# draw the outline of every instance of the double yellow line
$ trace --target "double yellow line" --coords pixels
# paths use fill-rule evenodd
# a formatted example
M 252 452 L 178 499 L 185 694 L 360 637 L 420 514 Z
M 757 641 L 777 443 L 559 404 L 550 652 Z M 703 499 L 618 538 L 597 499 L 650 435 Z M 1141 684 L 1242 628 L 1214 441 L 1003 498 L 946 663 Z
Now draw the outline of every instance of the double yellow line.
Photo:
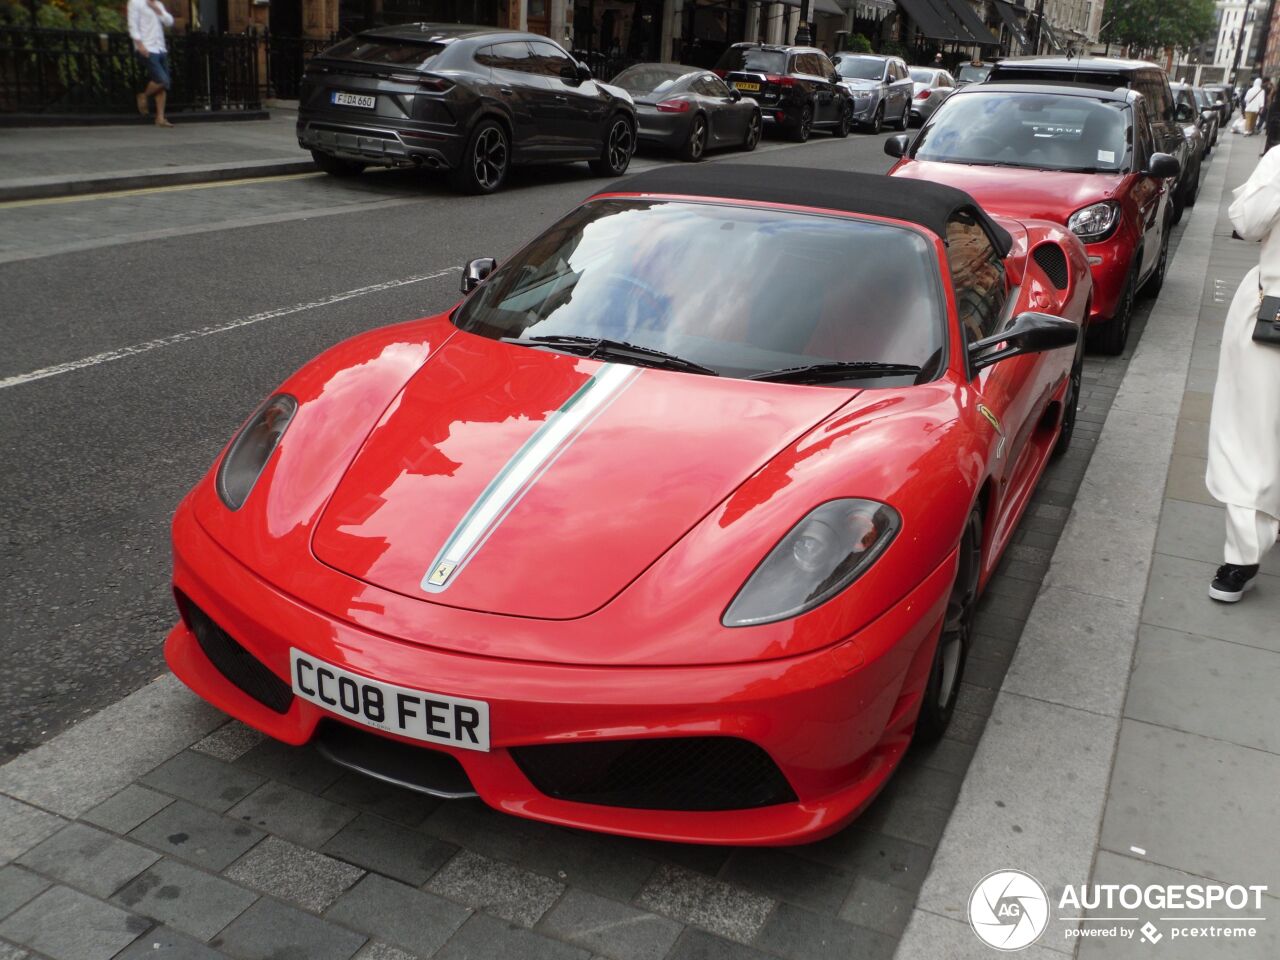
M 308 172 L 304 173 L 223 180 L 188 184 L 180 184 L 76 195 L 0 202 L 0 211 L 28 207 L 83 202 L 171 192 L 198 190 L 272 182 L 281 182 L 327 176 L 322 172 Z

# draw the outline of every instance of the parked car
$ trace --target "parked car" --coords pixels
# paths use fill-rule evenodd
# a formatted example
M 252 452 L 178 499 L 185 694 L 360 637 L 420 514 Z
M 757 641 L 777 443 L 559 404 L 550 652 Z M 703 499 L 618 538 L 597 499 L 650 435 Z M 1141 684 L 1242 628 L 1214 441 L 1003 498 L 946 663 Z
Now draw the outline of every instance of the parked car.
M 852 121 L 873 133 L 878 133 L 887 122 L 899 130 L 905 130 L 909 122 L 914 86 L 905 63 L 900 57 L 866 54 L 844 53 L 835 56 L 835 67 L 849 98 Z
M 1140 61 L 1109 58 L 1025 57 L 1001 60 L 993 68 L 988 80 L 995 82 L 1043 82 L 1076 84 L 1111 89 L 1125 86 L 1143 94 L 1149 112 L 1157 150 L 1175 157 L 1180 166 L 1173 202 L 1175 223 L 1181 219 L 1183 210 L 1198 189 L 1198 180 L 1192 178 L 1191 151 L 1181 126 L 1193 117 L 1178 113 L 1165 71 L 1156 64 Z
M 710 71 L 681 65 L 661 63 L 641 63 L 629 67 L 613 78 L 612 83 L 631 95 L 635 103 L 639 142 L 675 151 L 686 161 L 699 161 L 707 150 L 730 146 L 749 151 L 754 150 L 760 139 L 762 128 L 761 112 L 755 100 L 744 96 Z
M 500 188 L 513 164 L 588 161 L 599 175 L 616 176 L 625 173 L 635 146 L 636 116 L 629 94 L 599 81 L 555 43 L 535 34 L 461 25 L 409 24 L 364 31 L 337 44 L 308 62 L 301 87 L 297 129 L 299 144 L 311 152 L 320 169 L 337 176 L 354 176 L 368 166 L 418 167 L 449 172 L 455 186 L 466 193 L 489 193 Z
M 1164 281 L 1172 219 L 1172 194 L 1180 168 L 1176 159 L 1158 149 L 1145 97 L 1135 91 L 1092 89 L 1080 85 L 1012 84 L 990 82 L 960 89 L 943 104 L 911 144 L 906 136 L 889 138 L 884 149 L 899 159 L 890 175 L 950 184 L 969 193 L 990 212 L 1019 218 L 1044 217 L 1068 227 L 1086 246 L 1094 280 L 1087 323 L 1091 344 L 1106 354 L 1120 354 L 1127 341 L 1136 294 L 1155 294 Z
M 1208 153 L 1210 149 L 1209 141 L 1201 127 L 1204 122 L 1192 88 L 1184 84 L 1172 83 L 1171 87 L 1179 115 L 1189 118 L 1182 122 L 1183 131 L 1189 147 L 1188 162 L 1190 166 L 1188 173 L 1194 184 L 1194 188 L 1187 193 L 1184 201 L 1187 206 L 1193 206 L 1198 195 L 1203 159 Z
M 1219 134 L 1223 120 L 1215 99 L 1204 87 L 1192 87 L 1193 93 L 1200 113 L 1202 129 L 1205 133 L 1210 150 L 1217 146 Z
M 769 45 L 758 43 L 737 43 L 725 50 L 718 62 L 714 72 L 742 94 L 755 99 L 760 108 L 765 127 L 781 130 L 793 139 L 802 142 L 808 139 L 813 129 L 825 129 L 837 137 L 846 137 L 851 127 L 847 97 L 838 80 L 834 67 L 824 52 L 815 48 Z
M 330 349 L 287 379 L 249 418 L 173 516 L 174 589 L 180 618 L 164 644 L 170 668 L 204 699 L 285 744 L 311 743 L 340 764 L 428 795 L 469 797 L 527 819 L 654 840 L 728 844 L 798 844 L 836 832 L 872 802 L 912 742 L 940 739 L 952 717 L 974 628 L 975 608 L 1049 459 L 1070 442 L 1080 386 L 1079 329 L 1091 288 L 1083 247 L 1059 224 L 990 218 L 965 193 L 943 186 L 833 170 L 719 164 L 664 166 L 606 188 L 495 268 L 493 259 L 473 261 L 464 272 L 465 302 L 436 316 L 368 331 Z
M 994 63 L 975 60 L 962 65 L 956 73 L 956 87 L 962 87 L 972 83 L 979 83 L 987 80 Z
M 950 73 L 945 70 L 929 67 L 914 67 L 908 67 L 914 88 L 914 92 L 910 107 L 910 120 L 918 125 L 929 118 L 940 104 L 955 90 L 956 84 Z
M 1234 88 L 1228 85 L 1220 84 L 1208 84 L 1203 87 L 1213 100 L 1221 116 L 1220 129 L 1228 126 L 1234 112 L 1235 102 Z

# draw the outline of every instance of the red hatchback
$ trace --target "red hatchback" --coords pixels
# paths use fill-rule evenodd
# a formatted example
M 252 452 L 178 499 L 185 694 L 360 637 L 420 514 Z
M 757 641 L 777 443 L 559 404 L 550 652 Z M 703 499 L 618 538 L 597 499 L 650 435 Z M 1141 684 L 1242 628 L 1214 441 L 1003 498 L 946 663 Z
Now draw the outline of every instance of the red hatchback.
M 906 136 L 889 138 L 884 150 L 899 159 L 890 175 L 948 184 L 968 192 L 989 212 L 1017 218 L 1051 220 L 1067 226 L 1085 244 L 1094 282 L 1088 320 L 1091 345 L 1105 354 L 1121 354 L 1127 340 L 1135 295 L 1155 295 L 1164 279 L 1173 209 L 1170 192 L 1180 169 L 1176 157 L 1156 152 L 1145 102 L 1139 93 L 1127 90 L 1105 91 L 1079 87 L 977 83 L 953 94 L 938 110 L 913 143 Z

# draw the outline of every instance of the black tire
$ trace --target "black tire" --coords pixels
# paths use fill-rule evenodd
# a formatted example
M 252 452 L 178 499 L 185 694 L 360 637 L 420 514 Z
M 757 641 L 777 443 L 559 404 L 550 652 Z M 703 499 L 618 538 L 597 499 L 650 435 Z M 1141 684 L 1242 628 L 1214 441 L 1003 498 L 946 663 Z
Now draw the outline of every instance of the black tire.
M 332 176 L 339 177 L 353 177 L 362 173 L 365 168 L 363 163 L 344 159 L 312 149 L 311 154 L 315 163 L 320 170 Z
M 1116 312 L 1110 320 L 1103 324 L 1089 328 L 1088 344 L 1097 352 L 1113 356 L 1120 355 L 1125 349 L 1132 317 L 1135 296 L 1136 266 L 1130 270 L 1124 286 Z
M 846 138 L 850 131 L 852 125 L 851 108 L 846 102 L 846 107 L 842 110 L 840 120 L 836 126 L 832 131 L 832 135 L 836 138 Z
M 790 132 L 792 140 L 802 143 L 807 142 L 810 136 L 812 129 L 813 108 L 811 104 L 806 104 L 802 109 L 798 122 L 792 128 Z
M 909 124 L 910 101 L 904 107 L 903 111 L 899 119 L 893 124 L 893 128 L 899 131 L 907 131 Z
M 741 151 L 748 152 L 754 151 L 760 141 L 762 133 L 762 119 L 761 114 L 757 111 L 752 116 L 748 124 L 746 136 L 740 147 Z
M 870 122 L 866 126 L 867 133 L 878 134 L 882 131 L 884 118 L 884 114 L 883 101 L 877 107 Z
M 626 172 L 635 146 L 634 127 L 630 120 L 622 114 L 617 114 L 610 121 L 602 147 L 600 157 L 590 162 L 590 167 L 597 175 L 613 177 L 620 176 Z
M 1068 450 L 1072 439 L 1077 418 L 1081 386 L 1082 386 L 1083 350 L 1078 350 L 1069 376 L 1067 391 L 1064 397 L 1059 436 L 1051 454 L 1054 458 L 1062 457 Z M 1088 308 L 1084 313 L 1088 316 Z
M 510 167 L 510 143 L 505 129 L 496 120 L 482 119 L 474 127 L 458 165 L 451 173 L 450 180 L 455 189 L 462 193 L 477 195 L 491 194 L 502 186 Z
M 690 135 L 680 150 L 681 159 L 688 162 L 696 162 L 702 159 L 706 151 L 708 136 L 708 128 L 706 118 L 703 114 L 696 114 L 691 121 Z
M 960 540 L 957 572 L 947 604 L 942 630 L 938 639 L 915 730 L 915 739 L 923 743 L 937 742 L 943 736 L 952 718 L 970 645 L 977 602 L 982 558 L 982 512 L 975 506 L 967 519 Z

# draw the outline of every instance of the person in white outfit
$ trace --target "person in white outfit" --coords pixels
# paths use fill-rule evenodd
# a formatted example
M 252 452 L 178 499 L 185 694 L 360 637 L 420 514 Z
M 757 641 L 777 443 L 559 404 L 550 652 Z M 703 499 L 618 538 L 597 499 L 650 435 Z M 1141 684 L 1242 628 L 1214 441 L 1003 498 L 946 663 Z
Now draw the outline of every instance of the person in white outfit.
M 1255 78 L 1251 87 L 1244 97 L 1245 136 L 1252 136 L 1256 131 L 1256 125 L 1258 117 L 1265 105 L 1266 96 L 1261 78 Z
M 172 123 L 165 118 L 166 93 L 172 84 L 168 65 L 164 29 L 173 25 L 174 19 L 160 0 L 128 0 L 127 13 L 128 29 L 138 55 L 144 60 L 148 76 L 148 83 L 145 89 L 137 95 L 138 110 L 144 115 L 148 114 L 148 98 L 154 97 L 156 109 L 156 126 L 171 127 Z
M 1235 190 L 1228 214 L 1237 233 L 1246 240 L 1262 242 L 1260 264 L 1245 275 L 1233 299 L 1224 324 L 1210 423 L 1206 481 L 1209 492 L 1226 506 L 1226 539 L 1223 565 L 1218 569 L 1209 591 L 1211 599 L 1234 603 L 1253 585 L 1264 555 L 1276 544 L 1280 521 L 1280 347 L 1252 340 L 1262 295 L 1280 295 L 1280 149 L 1272 149 L 1262 159 L 1246 183 Z

